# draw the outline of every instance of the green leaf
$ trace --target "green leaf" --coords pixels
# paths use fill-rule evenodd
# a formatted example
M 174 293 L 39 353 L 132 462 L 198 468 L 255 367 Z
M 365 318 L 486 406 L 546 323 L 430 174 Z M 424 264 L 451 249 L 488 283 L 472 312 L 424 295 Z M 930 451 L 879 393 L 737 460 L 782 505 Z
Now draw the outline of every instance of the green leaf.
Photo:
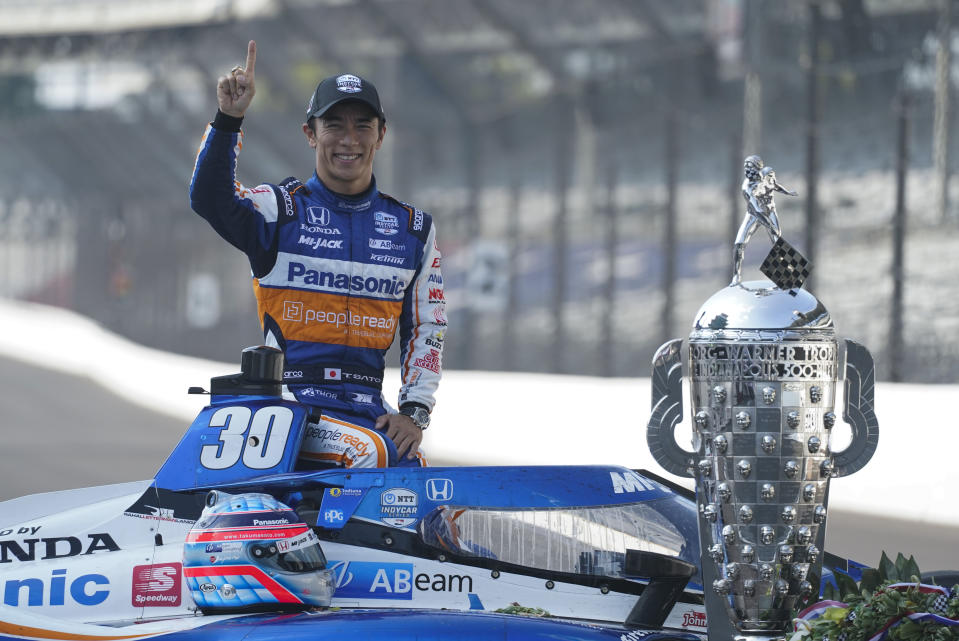
M 859 594 L 859 589 L 855 581 L 848 575 L 840 571 L 834 573 L 839 589 L 838 591 L 841 596 L 841 600 L 845 600 L 847 596 L 851 596 Z
M 883 551 L 881 557 L 878 569 L 883 580 L 884 581 L 897 581 L 899 578 L 898 572 L 895 565 L 889 557 L 887 556 L 885 551 Z
M 871 568 L 863 569 L 862 575 L 862 579 L 860 583 L 862 589 L 866 590 L 870 593 L 874 592 L 879 587 L 882 582 L 882 578 L 881 574 L 878 570 Z
M 827 583 L 823 589 L 822 598 L 825 600 L 836 600 L 840 597 L 837 593 L 836 587 L 831 583 Z
M 921 573 L 918 565 L 914 558 L 911 554 L 909 558 L 904 564 L 901 576 L 904 580 L 915 581 L 920 581 Z

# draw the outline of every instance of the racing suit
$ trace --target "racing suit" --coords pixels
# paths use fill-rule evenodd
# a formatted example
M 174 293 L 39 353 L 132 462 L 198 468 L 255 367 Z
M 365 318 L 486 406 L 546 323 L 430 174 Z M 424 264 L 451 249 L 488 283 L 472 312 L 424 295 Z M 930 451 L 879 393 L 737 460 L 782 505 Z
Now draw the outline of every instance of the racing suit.
M 246 254 L 252 267 L 253 285 L 266 344 L 282 349 L 285 355 L 284 382 L 288 396 L 314 407 L 318 420 L 308 426 L 300 454 L 300 467 L 338 464 L 349 466 L 421 465 L 422 457 L 398 460 L 395 447 L 385 433 L 373 429 L 376 418 L 389 410 L 382 391 L 386 352 L 399 330 L 402 384 L 399 394 L 399 404 L 415 403 L 432 410 L 441 371 L 441 359 L 446 323 L 440 253 L 437 247 L 431 216 L 376 190 L 375 178 L 366 193 L 348 197 L 328 190 L 315 174 L 304 184 L 293 178 L 248 189 L 235 179 L 236 159 L 242 146 L 241 119 L 219 113 L 203 135 L 191 183 L 191 206 L 226 240 Z

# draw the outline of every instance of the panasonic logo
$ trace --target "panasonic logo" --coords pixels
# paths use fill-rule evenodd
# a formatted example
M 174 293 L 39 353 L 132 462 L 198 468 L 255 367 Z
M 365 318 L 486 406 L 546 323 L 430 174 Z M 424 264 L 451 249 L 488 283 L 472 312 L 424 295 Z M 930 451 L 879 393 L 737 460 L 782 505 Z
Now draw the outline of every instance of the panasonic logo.
M 289 262 L 287 281 L 296 284 L 313 285 L 343 291 L 362 292 L 374 294 L 384 294 L 397 297 L 401 296 L 405 290 L 406 283 L 395 276 L 388 278 L 365 277 L 361 275 L 354 275 L 309 269 L 304 264 L 297 262 Z
M 260 520 L 254 519 L 252 524 L 256 526 L 265 525 L 271 526 L 274 525 L 285 525 L 290 523 L 287 519 L 282 519 Z

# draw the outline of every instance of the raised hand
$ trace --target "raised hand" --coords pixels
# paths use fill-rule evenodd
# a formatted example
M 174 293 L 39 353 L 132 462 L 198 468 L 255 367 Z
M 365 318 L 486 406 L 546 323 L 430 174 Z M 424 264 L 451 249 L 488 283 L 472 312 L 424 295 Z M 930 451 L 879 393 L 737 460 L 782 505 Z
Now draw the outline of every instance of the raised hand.
M 255 93 L 254 77 L 255 73 L 256 43 L 251 40 L 248 45 L 247 57 L 245 67 L 234 67 L 228 75 L 219 77 L 217 84 L 217 98 L 219 110 L 228 115 L 236 117 L 242 117 L 249 106 Z

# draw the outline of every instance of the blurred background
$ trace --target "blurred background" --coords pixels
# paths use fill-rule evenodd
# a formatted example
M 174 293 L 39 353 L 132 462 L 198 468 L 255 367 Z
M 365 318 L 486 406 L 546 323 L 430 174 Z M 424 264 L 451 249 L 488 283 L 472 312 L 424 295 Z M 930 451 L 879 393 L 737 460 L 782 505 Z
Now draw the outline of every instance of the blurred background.
M 300 129 L 307 101 L 320 78 L 346 71 L 375 81 L 387 111 L 388 134 L 374 169 L 380 189 L 432 213 L 438 226 L 450 322 L 444 365 L 448 368 L 627 376 L 646 376 L 654 348 L 669 338 L 687 335 L 698 306 L 732 277 L 732 243 L 746 207 L 740 192 L 743 156 L 758 152 L 798 198 L 776 198 L 785 238 L 815 263 L 809 287 L 831 310 L 840 334 L 870 346 L 882 380 L 921 382 L 959 381 L 959 202 L 952 167 L 956 160 L 953 50 L 959 49 L 951 0 L 333 0 L 0 0 L 0 296 L 69 307 L 144 345 L 233 363 L 239 350 L 261 340 L 245 258 L 189 209 L 188 186 L 202 129 L 215 115 L 215 78 L 244 61 L 247 40 L 257 40 L 257 96 L 246 119 L 238 176 L 247 185 L 312 174 L 311 154 Z M 754 280 L 770 242 L 759 230 L 748 247 L 743 277 Z

